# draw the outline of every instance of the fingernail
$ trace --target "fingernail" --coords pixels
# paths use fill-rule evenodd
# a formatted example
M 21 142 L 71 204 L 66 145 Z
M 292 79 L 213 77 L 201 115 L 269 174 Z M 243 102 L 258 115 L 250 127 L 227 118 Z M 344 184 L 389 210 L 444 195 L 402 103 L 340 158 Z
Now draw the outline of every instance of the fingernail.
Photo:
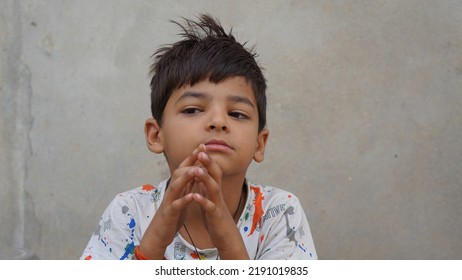
M 204 158 L 204 160 L 209 158 L 209 157 L 205 152 L 201 152 L 199 155 L 203 160 Z

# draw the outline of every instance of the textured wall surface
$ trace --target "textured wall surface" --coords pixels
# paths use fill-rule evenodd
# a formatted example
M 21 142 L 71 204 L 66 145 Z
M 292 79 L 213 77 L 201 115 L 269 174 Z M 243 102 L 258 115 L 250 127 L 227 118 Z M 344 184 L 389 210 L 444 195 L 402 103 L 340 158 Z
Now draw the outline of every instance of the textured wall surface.
M 232 27 L 237 38 L 255 46 L 268 81 L 268 125 L 271 133 L 266 161 L 250 166 L 249 177 L 251 181 L 285 188 L 300 196 L 309 220 L 320 259 L 462 259 L 462 65 L 462 1 L 200 1 L 25 1 L 2 0 L 0 4 L 0 192 L 0 248 L 24 247 L 42 259 L 74 259 L 80 256 L 105 207 L 117 193 L 145 183 L 157 183 L 169 175 L 163 158 L 148 151 L 145 145 L 143 127 L 145 119 L 150 116 L 148 71 L 151 55 L 158 46 L 176 41 L 178 29 L 167 20 L 207 12 L 219 17 L 224 26 Z

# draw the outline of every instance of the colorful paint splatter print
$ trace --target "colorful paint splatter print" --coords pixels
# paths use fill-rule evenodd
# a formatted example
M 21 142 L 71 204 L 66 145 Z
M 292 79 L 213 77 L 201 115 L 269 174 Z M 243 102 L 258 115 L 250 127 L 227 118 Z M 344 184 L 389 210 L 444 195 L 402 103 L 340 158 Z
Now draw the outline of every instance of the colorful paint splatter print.
M 245 208 L 237 224 L 249 255 L 253 259 L 281 260 L 288 259 L 318 259 L 307 219 L 298 199 L 295 195 L 278 188 L 266 186 L 256 185 L 249 183 Z M 133 259 L 134 249 L 140 242 L 143 235 L 162 201 L 167 182 L 166 179 L 157 186 L 146 185 L 127 191 L 116 196 L 104 212 L 97 228 L 91 237 L 81 257 L 86 260 L 95 259 Z M 219 254 L 215 248 L 198 249 L 199 257 L 193 247 L 177 233 L 172 243 L 167 248 L 164 258 L 177 260 L 200 259 L 215 260 Z

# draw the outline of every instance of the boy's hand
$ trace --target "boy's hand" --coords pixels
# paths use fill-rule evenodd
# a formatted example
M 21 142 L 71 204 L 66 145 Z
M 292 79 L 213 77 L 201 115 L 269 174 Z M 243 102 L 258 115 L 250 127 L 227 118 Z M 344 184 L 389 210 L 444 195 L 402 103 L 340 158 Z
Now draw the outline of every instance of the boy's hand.
M 192 154 L 185 159 L 173 173 L 163 199 L 140 243 L 140 250 L 143 254 L 152 259 L 162 259 L 164 255 L 166 247 L 172 242 L 175 235 L 184 223 L 187 215 L 187 207 L 193 200 L 193 194 L 190 192 L 194 184 L 194 170 L 194 166 L 200 149 L 196 149 Z
M 163 199 L 140 243 L 140 251 L 150 259 L 163 259 L 166 247 L 172 242 L 175 235 L 183 225 L 187 215 L 188 206 L 192 201 L 196 201 L 202 209 L 203 221 L 209 233 L 211 240 L 219 251 L 221 259 L 249 259 L 241 236 L 225 202 L 222 193 L 222 171 L 216 162 L 208 155 L 206 146 L 202 143 L 192 154 L 185 159 L 173 173 Z M 195 184 L 198 188 L 200 193 L 190 193 Z M 196 162 L 200 163 L 203 167 L 195 166 Z
M 224 200 L 222 192 L 222 173 L 221 169 L 215 161 L 207 154 L 207 150 L 205 145 L 201 144 L 199 147 L 199 152 L 197 156 L 198 161 L 202 164 L 203 168 L 197 168 L 191 171 L 194 173 L 196 183 L 199 187 L 200 193 L 194 193 L 192 198 L 198 203 L 202 210 L 203 217 L 203 221 L 209 233 L 211 240 L 219 251 L 221 259 L 248 259 L 248 255 L 241 236 L 237 228 L 234 220 Z

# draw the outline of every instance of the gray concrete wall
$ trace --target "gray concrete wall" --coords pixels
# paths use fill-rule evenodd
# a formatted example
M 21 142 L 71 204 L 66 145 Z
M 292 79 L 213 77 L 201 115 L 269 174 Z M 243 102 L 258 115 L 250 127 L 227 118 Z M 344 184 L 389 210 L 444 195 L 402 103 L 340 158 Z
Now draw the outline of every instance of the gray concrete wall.
M 101 213 L 116 193 L 146 183 L 156 183 L 168 175 L 163 158 L 150 153 L 145 146 L 143 131 L 144 120 L 149 117 L 148 69 L 151 55 L 158 46 L 175 41 L 178 29 L 167 20 L 207 12 L 218 16 L 225 26 L 233 26 L 237 38 L 256 45 L 269 82 L 269 128 L 271 132 L 267 157 L 264 163 L 252 166 L 248 177 L 253 181 L 286 188 L 299 195 L 306 210 L 320 259 L 462 259 L 462 54 L 462 1 L 200 1 L 24 1 L 2 0 L 0 4 L 0 154 L 0 247 L 25 247 L 42 259 L 73 259 L 79 257 L 97 223 Z

